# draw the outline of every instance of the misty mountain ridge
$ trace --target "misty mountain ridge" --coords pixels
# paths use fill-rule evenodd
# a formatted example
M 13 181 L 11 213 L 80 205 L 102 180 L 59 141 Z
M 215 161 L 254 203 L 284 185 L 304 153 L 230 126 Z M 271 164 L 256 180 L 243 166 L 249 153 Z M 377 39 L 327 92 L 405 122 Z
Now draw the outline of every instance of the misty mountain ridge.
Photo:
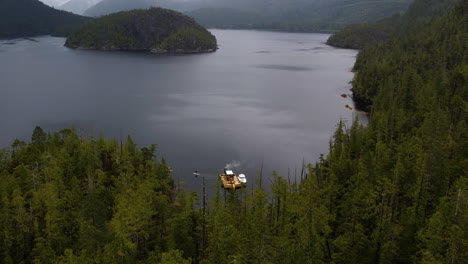
M 64 4 L 70 0 L 39 0 L 42 2 L 47 5 L 51 7 L 57 7 Z
M 102 0 L 70 0 L 58 6 L 57 8 L 63 10 L 71 12 L 77 14 L 82 15 L 86 10 L 100 2 Z
M 103 0 L 84 12 L 88 16 L 99 16 L 120 11 L 148 8 L 152 6 L 171 9 L 191 15 L 204 26 L 220 28 L 242 28 L 273 29 L 289 31 L 307 31 L 338 30 L 350 24 L 376 21 L 388 16 L 404 12 L 413 0 L 291 0 L 287 1 L 281 0 L 240 0 L 236 1 L 222 0 L 195 0 L 191 1 L 173 0 Z
M 193 10 L 199 8 L 204 5 L 204 1 L 200 1 L 196 0 L 192 1 L 166 0 L 102 0 L 92 6 L 84 12 L 84 15 L 93 17 L 105 15 L 121 11 L 127 11 L 135 9 L 146 9 L 150 7 L 160 7 L 170 9 L 181 12 L 185 12 Z M 73 0 L 78 1 L 80 0 Z

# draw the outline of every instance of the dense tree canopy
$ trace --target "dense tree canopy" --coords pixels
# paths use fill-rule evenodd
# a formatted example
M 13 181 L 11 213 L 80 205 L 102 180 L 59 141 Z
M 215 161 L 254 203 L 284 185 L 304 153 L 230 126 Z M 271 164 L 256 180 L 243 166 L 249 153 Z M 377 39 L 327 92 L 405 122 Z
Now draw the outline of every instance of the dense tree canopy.
M 48 6 L 37 0 L 0 0 L 0 38 L 8 38 L 51 34 L 63 36 L 68 34 L 73 29 L 90 18 L 80 16 L 67 12 L 56 10 Z
M 185 1 L 163 0 L 103 0 L 87 10 L 85 14 L 91 16 L 100 16 L 120 11 L 152 7 L 157 6 L 184 12 L 193 17 L 202 25 L 206 27 L 225 28 L 261 29 L 293 31 L 309 31 L 338 30 L 349 24 L 357 23 L 372 22 L 391 15 L 400 13 L 405 10 L 413 0 L 282 0 L 197 0 Z
M 136 10 L 116 13 L 95 19 L 84 24 L 70 35 L 65 44 L 67 47 L 103 50 L 128 50 L 147 51 L 194 52 L 213 51 L 217 49 L 217 45 L 216 38 L 208 31 L 196 23 L 192 18 L 177 12 L 171 10 L 159 8 L 151 8 L 147 10 Z
M 201 24 L 206 27 L 225 28 L 256 29 L 281 30 L 283 31 L 302 32 L 334 31 L 339 30 L 350 24 L 376 21 L 390 15 L 397 14 L 407 9 L 411 0 L 395 0 L 373 1 L 351 0 L 349 1 L 253 1 L 250 5 L 256 6 L 248 8 L 242 6 L 248 4 L 225 4 L 231 8 L 220 8 L 222 3 L 210 8 L 202 8 L 188 12 L 187 14 L 193 17 Z
M 371 106 L 369 126 L 362 126 L 357 120 L 351 124 L 340 121 L 330 143 L 330 152 L 315 163 L 306 166 L 299 182 L 295 183 L 273 172 L 271 190 L 265 190 L 261 183 L 266 176 L 259 171 L 256 188 L 225 192 L 217 187 L 214 197 L 209 200 L 205 216 L 197 194 L 174 186 L 168 166 L 155 155 L 156 145 L 139 149 L 129 136 L 125 142 L 83 136 L 72 128 L 53 133 L 46 133 L 39 127 L 34 129 L 30 144 L 17 140 L 10 147 L 0 151 L 0 263 L 290 263 L 465 263 L 468 258 L 468 123 L 468 70 L 467 45 L 468 5 L 463 0 L 448 14 L 387 42 L 364 49 L 358 56 L 353 84 L 356 98 Z
M 380 43 L 402 34 L 406 34 L 410 31 L 419 26 L 426 24 L 434 18 L 441 16 L 447 13 L 447 9 L 450 9 L 457 0 L 415 0 L 404 15 L 397 14 L 391 17 L 385 18 L 374 23 L 369 23 L 353 24 L 346 27 L 342 30 L 332 35 L 326 43 L 336 47 L 357 49 L 361 49 L 376 43 Z

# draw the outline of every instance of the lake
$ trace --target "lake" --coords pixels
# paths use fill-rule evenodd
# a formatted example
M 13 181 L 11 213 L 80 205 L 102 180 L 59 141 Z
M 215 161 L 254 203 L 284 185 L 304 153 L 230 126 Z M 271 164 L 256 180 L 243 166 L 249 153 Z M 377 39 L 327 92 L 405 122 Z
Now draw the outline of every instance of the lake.
M 0 41 L 0 113 L 0 147 L 9 146 L 16 137 L 29 142 L 34 126 L 39 125 L 46 131 L 56 131 L 73 125 L 87 133 L 104 133 L 106 137 L 115 138 L 129 134 L 140 147 L 156 143 L 158 157 L 164 156 L 173 170 L 173 178 L 186 182 L 189 189 L 200 190 L 200 182 L 190 173 L 196 170 L 204 174 L 210 187 L 216 183 L 216 174 L 221 172 L 227 163 L 235 163 L 237 172 L 245 172 L 250 186 L 263 161 L 265 180 L 275 169 L 280 175 L 293 177 L 301 172 L 302 162 L 315 162 L 321 153 L 327 154 L 330 137 L 340 119 L 347 120 L 349 125 L 356 116 L 365 122 L 366 117 L 345 107 L 353 104 L 350 98 L 343 98 L 340 94 L 350 94 L 351 69 L 355 61 L 356 51 L 331 48 L 325 44 L 329 34 L 305 34 L 236 30 L 211 30 L 218 40 L 220 49 L 215 53 L 187 55 L 159 55 L 153 54 L 72 50 L 63 46 L 65 38 L 39 37 L 33 41 L 25 39 Z

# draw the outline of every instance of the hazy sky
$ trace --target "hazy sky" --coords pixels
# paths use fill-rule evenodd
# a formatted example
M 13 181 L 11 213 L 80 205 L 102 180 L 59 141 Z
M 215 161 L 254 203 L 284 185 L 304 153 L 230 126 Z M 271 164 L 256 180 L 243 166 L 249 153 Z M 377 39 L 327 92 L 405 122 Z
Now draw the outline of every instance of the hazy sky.
M 71 0 L 38 0 L 50 6 L 56 7 L 61 5 Z M 102 0 L 72 0 L 75 1 L 88 2 L 94 4 L 101 1 Z M 181 2 L 189 1 L 191 0 L 178 0 Z M 128 0 L 130 1 L 132 0 Z
M 60 5 L 64 3 L 70 1 L 68 0 L 39 0 L 46 4 L 50 6 L 54 6 L 55 7 Z

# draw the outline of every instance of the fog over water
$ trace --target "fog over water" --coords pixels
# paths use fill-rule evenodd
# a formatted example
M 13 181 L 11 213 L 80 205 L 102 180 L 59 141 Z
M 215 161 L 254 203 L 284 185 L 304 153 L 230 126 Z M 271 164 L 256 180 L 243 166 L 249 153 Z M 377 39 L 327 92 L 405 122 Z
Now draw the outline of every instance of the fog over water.
M 157 153 L 159 157 L 164 156 L 174 171 L 174 178 L 186 181 L 189 188 L 199 190 L 199 182 L 190 173 L 195 170 L 204 173 L 210 186 L 215 185 L 217 173 L 221 172 L 225 165 L 234 161 L 239 165 L 235 170 L 246 174 L 250 185 L 263 160 L 265 176 L 275 170 L 287 177 L 288 167 L 292 178 L 295 169 L 300 172 L 302 160 L 313 162 L 323 153 L 327 153 L 329 140 L 340 119 L 348 120 L 349 125 L 357 114 L 344 107 L 353 104 L 349 98 L 342 98 L 340 94 L 349 94 L 350 84 L 353 75 L 350 71 L 355 61 L 356 51 L 336 49 L 325 45 L 327 34 L 300 34 L 256 31 L 212 30 L 221 48 L 215 53 L 192 55 L 159 55 L 140 53 L 108 52 L 73 50 L 63 47 L 64 38 L 40 37 L 37 42 L 22 40 L 0 42 L 0 77 L 2 81 L 0 103 L 0 147 L 9 146 L 16 137 L 29 142 L 34 126 L 39 125 L 48 131 L 55 131 L 75 125 L 85 134 L 103 132 L 107 137 L 116 138 L 130 134 L 140 147 L 154 143 L 158 144 Z

